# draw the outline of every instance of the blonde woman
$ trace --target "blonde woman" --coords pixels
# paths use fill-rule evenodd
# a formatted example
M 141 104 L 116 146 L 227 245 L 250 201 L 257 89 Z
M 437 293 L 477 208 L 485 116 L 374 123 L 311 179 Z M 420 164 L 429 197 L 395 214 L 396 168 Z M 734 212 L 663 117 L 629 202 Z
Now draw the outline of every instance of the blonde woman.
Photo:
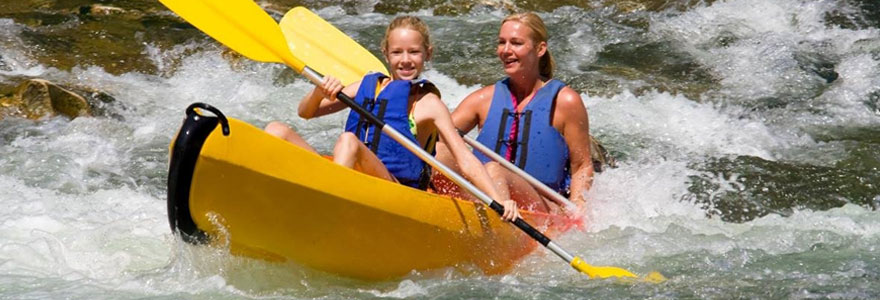
M 564 195 L 569 194 L 569 201 L 582 206 L 585 202 L 583 193 L 590 188 L 594 172 L 591 160 L 589 140 L 589 122 L 586 108 L 579 94 L 563 83 L 553 78 L 555 63 L 550 53 L 546 27 L 539 16 L 530 12 L 509 15 L 502 21 L 498 35 L 496 53 L 507 76 L 493 85 L 484 87 L 468 95 L 452 113 L 453 124 L 462 132 L 469 132 L 475 127 L 481 128 L 477 140 L 551 188 Z M 525 180 L 475 150 L 476 156 L 484 163 L 495 181 L 508 187 L 512 198 L 523 208 L 538 211 L 555 212 L 560 205 L 542 196 Z M 438 158 L 452 165 L 448 149 L 439 144 Z

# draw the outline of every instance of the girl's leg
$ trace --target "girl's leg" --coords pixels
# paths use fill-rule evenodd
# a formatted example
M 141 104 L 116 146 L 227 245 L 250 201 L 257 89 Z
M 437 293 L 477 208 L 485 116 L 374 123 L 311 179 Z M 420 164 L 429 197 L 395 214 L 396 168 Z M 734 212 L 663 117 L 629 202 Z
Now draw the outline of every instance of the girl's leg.
M 282 122 L 277 121 L 273 121 L 266 126 L 264 130 L 268 133 L 275 136 L 285 140 L 291 143 L 314 153 L 318 153 L 315 149 L 308 144 L 305 140 L 286 124 Z
M 370 175 L 391 181 L 396 182 L 396 180 L 377 156 L 353 134 L 349 132 L 345 132 L 339 138 L 334 148 L 334 156 L 333 160 L 338 164 L 351 168 Z

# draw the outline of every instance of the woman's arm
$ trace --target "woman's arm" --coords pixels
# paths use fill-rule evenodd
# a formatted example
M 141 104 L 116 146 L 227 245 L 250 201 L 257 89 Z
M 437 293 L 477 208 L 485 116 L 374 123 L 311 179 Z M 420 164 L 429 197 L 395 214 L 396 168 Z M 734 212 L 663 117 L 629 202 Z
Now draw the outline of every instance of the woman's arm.
M 298 107 L 298 112 L 299 116 L 305 119 L 310 119 L 314 117 L 318 117 L 339 111 L 347 107 L 342 101 L 337 101 L 336 96 L 340 91 L 352 98 L 360 84 L 359 81 L 343 88 L 341 82 L 337 79 L 331 76 L 325 76 L 320 86 L 315 86 L 315 88 L 302 99 Z M 332 95 L 330 98 L 326 95 Z
M 568 146 L 570 155 L 571 184 L 570 187 L 570 201 L 580 206 L 584 205 L 586 200 L 583 194 L 591 187 L 594 173 L 590 150 L 589 139 L 589 123 L 587 110 L 579 94 L 570 88 L 564 87 L 560 92 L 557 98 L 556 108 L 554 112 L 562 126 L 561 134 L 562 133 Z M 558 120 L 554 120 L 555 126 Z
M 421 100 L 417 101 L 415 113 L 417 121 L 423 118 L 428 118 L 432 120 L 446 146 L 462 171 L 464 177 L 496 201 L 504 206 L 505 211 L 502 216 L 505 220 L 512 221 L 520 217 L 514 201 L 510 200 L 509 192 L 505 183 L 495 184 L 492 180 L 482 163 L 469 151 L 464 142 L 457 132 L 447 108 L 435 94 L 426 94 Z
M 451 115 L 453 125 L 460 131 L 465 133 L 469 132 L 475 127 L 480 125 L 482 119 L 481 116 L 485 115 L 488 111 L 494 91 L 494 86 L 486 86 L 468 95 L 456 108 Z

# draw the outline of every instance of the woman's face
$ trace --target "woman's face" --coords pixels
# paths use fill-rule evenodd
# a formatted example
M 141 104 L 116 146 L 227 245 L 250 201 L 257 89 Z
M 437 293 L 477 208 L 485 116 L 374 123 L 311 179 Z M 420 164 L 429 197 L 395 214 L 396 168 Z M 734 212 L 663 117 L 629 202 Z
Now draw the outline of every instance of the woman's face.
M 384 53 L 394 79 L 412 80 L 417 78 L 424 68 L 425 63 L 430 57 L 430 53 L 431 49 L 425 49 L 423 45 L 423 36 L 417 31 L 407 28 L 397 28 L 388 33 L 387 48 Z
M 505 72 L 510 76 L 526 74 L 530 72 L 539 73 L 539 59 L 546 51 L 546 42 L 535 43 L 530 37 L 531 31 L 529 28 L 519 21 L 508 21 L 502 24 L 498 37 L 498 41 L 496 53 L 501 61 L 503 65 Z

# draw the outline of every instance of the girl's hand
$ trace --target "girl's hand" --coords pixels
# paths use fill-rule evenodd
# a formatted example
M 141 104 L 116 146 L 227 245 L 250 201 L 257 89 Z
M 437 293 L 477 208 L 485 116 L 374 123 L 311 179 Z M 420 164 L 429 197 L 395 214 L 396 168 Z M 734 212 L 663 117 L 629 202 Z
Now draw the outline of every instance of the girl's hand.
M 320 88 L 325 97 L 332 101 L 336 101 L 337 100 L 336 96 L 344 87 L 339 79 L 329 75 L 324 77 Z
M 517 208 L 516 201 L 509 199 L 500 202 L 504 208 L 504 212 L 502 216 L 502 219 L 509 222 L 512 222 L 521 217 L 521 216 Z

